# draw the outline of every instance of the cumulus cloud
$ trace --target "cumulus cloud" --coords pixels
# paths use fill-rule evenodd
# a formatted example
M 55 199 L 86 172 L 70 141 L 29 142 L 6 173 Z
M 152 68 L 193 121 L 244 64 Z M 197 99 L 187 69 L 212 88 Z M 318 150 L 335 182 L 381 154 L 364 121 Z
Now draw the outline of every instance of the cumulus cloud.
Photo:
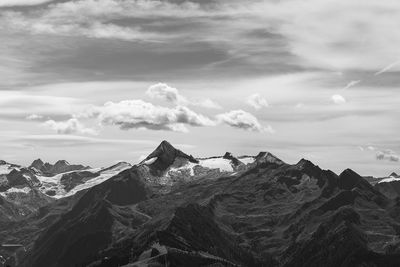
M 158 83 L 149 87 L 147 91 L 146 92 L 147 95 L 152 98 L 156 98 L 164 100 L 168 102 L 171 102 L 175 104 L 187 104 L 188 100 L 186 98 L 179 94 L 178 89 L 171 87 L 164 83 Z
M 43 123 L 43 125 L 55 131 L 59 134 L 79 134 L 96 135 L 97 133 L 94 129 L 88 128 L 83 125 L 77 118 L 71 118 L 71 119 L 64 121 L 60 121 L 48 120 Z
M 345 98 L 341 95 L 337 94 L 333 95 L 332 94 L 331 100 L 333 103 L 338 105 L 345 104 L 347 102 Z
M 179 90 L 164 83 L 158 83 L 149 87 L 146 93 L 149 97 L 155 99 L 160 99 L 177 105 L 188 106 L 186 105 L 198 106 L 206 108 L 221 109 L 220 105 L 216 103 L 210 99 L 200 99 L 190 100 L 179 93 Z
M 102 124 L 109 125 L 117 125 L 122 129 L 140 129 L 163 130 L 182 132 L 188 132 L 186 125 L 198 127 L 205 126 L 211 126 L 215 125 L 215 122 L 203 115 L 197 113 L 184 106 L 178 106 L 174 108 L 170 108 L 159 106 L 140 100 L 125 100 L 117 103 L 111 102 L 106 103 L 101 107 L 95 107 L 92 113 L 94 115 L 100 120 Z
M 223 123 L 228 125 L 232 127 L 246 130 L 260 132 L 268 132 L 272 134 L 273 130 L 270 126 L 265 127 L 261 125 L 257 118 L 253 115 L 252 114 L 242 110 L 234 110 L 228 112 L 217 115 L 216 117 L 219 123 Z
M 260 109 L 264 107 L 268 107 L 269 106 L 267 101 L 265 98 L 258 94 L 252 94 L 246 99 L 246 103 L 256 109 Z
M 379 160 L 387 160 L 393 162 L 398 162 L 400 158 L 398 154 L 396 154 L 393 150 L 387 149 L 386 150 L 378 151 L 376 153 L 376 159 Z

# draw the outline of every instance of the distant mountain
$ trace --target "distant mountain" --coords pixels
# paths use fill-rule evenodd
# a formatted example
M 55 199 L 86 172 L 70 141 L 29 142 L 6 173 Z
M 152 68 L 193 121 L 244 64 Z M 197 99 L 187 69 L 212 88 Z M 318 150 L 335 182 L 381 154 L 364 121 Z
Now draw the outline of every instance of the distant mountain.
M 107 168 L 101 169 L 90 169 L 81 165 L 71 165 L 67 162 L 63 160 L 58 161 L 53 165 L 45 163 L 39 159 L 33 162 L 30 167 L 25 167 L 3 161 L 0 161 L 0 196 L 6 204 L 7 208 L 0 209 L 0 222 L 2 219 L 9 221 L 21 220 L 32 213 L 35 213 L 38 209 L 55 201 L 56 199 L 73 195 L 79 191 L 84 190 L 102 182 L 124 170 L 131 167 L 130 163 L 121 162 Z
M 59 160 L 53 165 L 47 162 L 45 163 L 40 159 L 35 159 L 29 167 L 42 173 L 46 176 L 53 176 L 57 174 L 62 173 L 79 170 L 89 169 L 91 167 L 80 165 L 71 165 L 65 160 Z
M 19 266 L 92 266 L 285 266 L 400 266 L 400 201 L 388 197 L 352 170 L 348 169 L 337 175 L 331 171 L 321 169 L 308 160 L 303 159 L 291 166 L 270 153 L 263 152 L 256 156 L 237 156 L 227 153 L 220 157 L 196 158 L 176 149 L 165 140 L 141 163 L 128 168 L 102 182 L 60 199 L 40 209 L 38 213 L 25 219 L 24 223 L 9 223 L 0 234 L 0 239 L 23 243 L 27 251 L 18 254 L 17 261 Z M 74 174 L 66 179 L 72 183 L 82 179 Z
M 141 164 L 145 163 L 149 166 L 150 170 L 153 175 L 160 175 L 166 170 L 178 159 L 188 160 L 190 162 L 194 163 L 198 163 L 198 160 L 190 156 L 175 148 L 168 142 L 164 140 L 156 149 L 141 162 Z
M 374 186 L 374 188 L 389 198 L 394 199 L 398 197 L 400 197 L 400 176 L 399 176 L 394 172 L 393 172 L 387 177 L 382 177 L 378 178 L 370 176 L 371 177 L 365 177 L 368 181 L 370 183 Z

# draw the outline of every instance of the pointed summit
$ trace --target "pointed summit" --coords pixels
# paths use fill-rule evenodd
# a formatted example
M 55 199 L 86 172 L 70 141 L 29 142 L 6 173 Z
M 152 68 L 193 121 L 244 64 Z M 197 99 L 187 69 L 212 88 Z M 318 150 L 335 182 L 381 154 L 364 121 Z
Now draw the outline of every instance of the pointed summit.
M 143 160 L 140 164 L 144 164 L 147 161 L 153 159 L 155 160 L 148 164 L 154 172 L 158 175 L 164 171 L 173 164 L 176 158 L 182 158 L 194 163 L 199 163 L 194 157 L 190 155 L 190 156 L 172 146 L 168 141 L 164 140 L 160 144 L 152 153 Z
M 347 190 L 350 190 L 356 187 L 366 189 L 371 189 L 372 187 L 371 185 L 358 174 L 352 170 L 350 169 L 345 169 L 339 176 L 338 180 L 338 184 L 339 188 Z
M 389 177 L 400 178 L 398 174 L 396 172 L 392 172 L 389 176 Z
M 32 167 L 38 170 L 41 170 L 43 167 L 44 163 L 40 158 L 35 160 L 34 160 L 29 167 Z
M 310 161 L 306 159 L 302 158 L 296 165 L 298 167 L 303 169 L 307 169 L 312 168 L 317 166 L 315 165 Z
M 284 162 L 274 155 L 268 152 L 260 152 L 255 158 L 256 161 L 259 162 L 267 162 L 276 164 L 280 165 L 285 163 Z

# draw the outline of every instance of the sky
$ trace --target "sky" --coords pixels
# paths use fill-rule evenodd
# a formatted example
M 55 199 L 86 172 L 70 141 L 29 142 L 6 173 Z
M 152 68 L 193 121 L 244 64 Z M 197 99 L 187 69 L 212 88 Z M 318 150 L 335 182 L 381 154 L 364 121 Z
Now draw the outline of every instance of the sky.
M 152 151 L 162 140 L 166 140 L 187 153 L 199 157 L 223 155 L 227 150 L 236 155 L 254 155 L 261 151 L 269 151 L 288 163 L 295 163 L 304 157 L 323 168 L 338 172 L 350 168 L 364 175 L 385 176 L 394 171 L 400 172 L 400 108 L 400 33 L 400 2 L 396 0 L 377 1 L 371 0 L 190 0 L 0 0 L 0 159 L 25 165 L 38 158 L 51 162 L 61 159 L 93 166 L 107 166 L 119 161 L 137 162 Z

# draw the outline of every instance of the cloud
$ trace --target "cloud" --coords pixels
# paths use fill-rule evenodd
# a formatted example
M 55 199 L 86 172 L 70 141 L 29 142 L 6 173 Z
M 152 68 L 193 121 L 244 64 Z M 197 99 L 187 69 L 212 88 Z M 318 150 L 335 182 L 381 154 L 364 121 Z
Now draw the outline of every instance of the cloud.
M 26 117 L 27 120 L 31 120 L 35 121 L 36 120 L 41 120 L 45 118 L 41 115 L 36 114 L 32 114 Z
M 185 97 L 179 93 L 179 90 L 164 83 L 158 83 L 149 87 L 146 93 L 149 97 L 155 99 L 160 99 L 172 103 L 176 105 L 188 106 L 189 105 L 202 107 L 206 108 L 219 109 L 222 107 L 210 99 L 200 99 L 190 100 Z
M 269 126 L 265 127 L 260 124 L 257 118 L 253 115 L 249 113 L 242 110 L 234 110 L 229 112 L 228 112 L 217 115 L 216 117 L 219 122 L 219 123 L 223 123 L 228 125 L 232 127 L 246 130 L 260 132 L 267 132 L 272 133 L 273 129 Z
M 26 118 L 33 114 L 44 116 L 61 116 L 70 114 L 77 108 L 83 105 L 83 100 L 77 98 L 46 95 L 38 95 L 32 94 L 28 91 L 0 91 L 0 118 L 6 117 L 7 118 Z
M 341 95 L 337 94 L 333 95 L 332 94 L 331 100 L 333 103 L 338 105 L 345 104 L 347 102 L 345 98 Z
M 0 7 L 4 7 L 21 6 L 31 6 L 38 5 L 46 3 L 53 1 L 54 0 L 0 0 Z
M 96 135 L 97 133 L 94 129 L 88 128 L 85 127 L 79 120 L 75 118 L 72 118 L 66 121 L 60 121 L 48 120 L 43 123 L 43 125 L 50 128 L 55 131 L 59 134 L 81 134 Z
M 305 66 L 311 66 L 337 70 L 365 70 L 372 71 L 398 57 L 398 49 L 400 42 L 400 37 L 397 32 L 400 21 L 400 11 L 398 2 L 394 0 L 383 1 L 365 0 L 355 0 L 351 1 L 341 0 L 331 0 L 325 1 L 313 0 L 307 1 L 294 0 L 290 1 L 279 1 L 277 5 L 272 1 L 263 1 L 262 6 L 270 7 L 269 14 L 279 22 L 277 31 L 289 39 L 291 51 L 302 59 Z M 260 12 L 266 10 L 260 8 Z M 357 9 L 357 15 L 353 11 Z
M 396 154 L 393 150 L 388 149 L 381 151 L 377 151 L 376 154 L 376 159 L 379 160 L 387 160 L 393 162 L 398 162 L 400 158 L 398 154 Z
M 119 25 L 114 21 L 123 18 L 153 18 L 158 16 L 181 17 L 199 16 L 207 13 L 199 7 L 200 5 L 193 3 L 187 3 L 177 4 L 164 1 L 154 0 L 141 0 L 137 1 L 123 0 L 78 0 L 55 3 L 40 10 L 28 11 L 23 12 L 11 11 L 5 12 L 0 18 L 4 19 L 2 24 L 15 30 L 29 32 L 35 34 L 43 34 L 67 36 L 85 36 L 90 38 L 117 39 L 128 41 L 134 41 L 159 42 L 176 36 L 172 32 L 168 34 L 156 33 L 149 31 L 143 31 L 137 22 L 126 26 Z M 3 0 L 5 6 L 15 5 L 14 1 L 20 5 L 33 5 L 53 1 L 51 0 Z
M 104 103 L 104 106 L 93 108 L 92 115 L 96 116 L 100 120 L 102 124 L 109 125 L 118 125 L 122 130 L 135 129 L 166 130 L 171 131 L 184 132 L 188 132 L 186 125 L 198 127 L 215 125 L 215 122 L 207 117 L 197 113 L 184 106 L 178 106 L 174 108 L 170 108 L 159 106 L 140 100 L 125 100 L 117 103 L 111 102 Z
M 342 90 L 346 90 L 360 83 L 362 81 L 360 80 L 353 80 L 349 82 Z
M 189 102 L 186 98 L 179 94 L 178 89 L 171 87 L 164 83 L 158 83 L 149 87 L 146 93 L 150 98 L 156 98 L 164 100 L 168 102 L 171 102 L 175 104 L 181 104 L 185 105 Z
M 396 61 L 388 65 L 379 71 L 374 74 L 376 76 L 391 70 L 393 68 L 399 64 L 400 64 L 400 60 L 399 60 L 397 61 Z
M 267 101 L 265 98 L 258 94 L 255 94 L 251 95 L 247 98 L 246 103 L 256 109 L 260 109 L 264 107 L 268 107 L 269 106 Z
M 273 63 L 282 63 L 275 58 L 285 56 L 288 65 L 294 64 L 298 66 L 342 71 L 357 70 L 379 71 L 380 67 L 398 57 L 398 48 L 400 44 L 400 38 L 397 33 L 400 20 L 400 11 L 397 0 L 378 1 L 372 0 L 331 0 L 249 1 L 172 1 L 150 0 L 80 0 L 58 2 L 39 10 L 21 12 L 11 11 L 3 15 L 2 26 L 33 33 L 127 40 L 178 44 L 196 42 L 206 42 L 221 47 L 234 59 L 243 58 L 252 64 Z M 5 3 L 22 2 L 35 2 L 43 0 L 6 0 Z M 193 27 L 201 34 L 193 35 Z M 187 23 L 189 17 L 196 25 Z M 192 27 L 180 27 L 189 25 Z

